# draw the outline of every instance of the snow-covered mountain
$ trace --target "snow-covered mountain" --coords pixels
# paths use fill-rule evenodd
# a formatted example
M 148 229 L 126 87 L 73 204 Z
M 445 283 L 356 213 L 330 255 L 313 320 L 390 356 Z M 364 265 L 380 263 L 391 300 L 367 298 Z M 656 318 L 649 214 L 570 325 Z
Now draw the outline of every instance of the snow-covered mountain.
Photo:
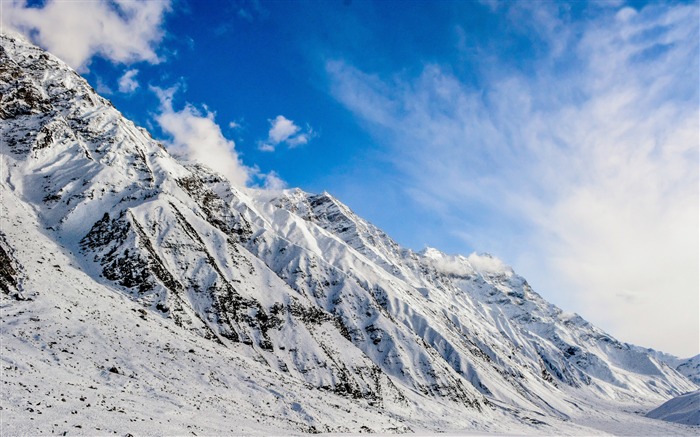
M 700 385 L 700 354 L 690 358 L 682 361 L 676 366 L 676 370 L 698 385 Z
M 688 393 L 673 398 L 657 408 L 647 413 L 647 417 L 653 418 L 700 427 L 700 390 Z
M 672 355 L 650 349 L 646 349 L 645 352 L 650 354 L 661 361 L 672 367 L 692 381 L 699 385 L 700 385 L 700 354 L 686 359 L 682 359 Z
M 652 351 L 622 343 L 574 314 L 566 313 L 542 299 L 514 270 L 490 255 L 450 256 L 431 248 L 417 253 L 402 247 L 329 194 L 312 195 L 299 190 L 271 191 L 238 188 L 206 167 L 176 160 L 149 133 L 130 122 L 61 61 L 17 36 L 0 36 L 0 195 L 2 199 L 0 238 L 0 280 L 2 313 L 3 425 L 9 434 L 124 432 L 175 434 L 278 433 L 283 431 L 390 432 L 457 430 L 464 432 L 593 433 L 623 422 L 626 431 L 684 433 L 690 429 L 633 414 L 698 387 Z

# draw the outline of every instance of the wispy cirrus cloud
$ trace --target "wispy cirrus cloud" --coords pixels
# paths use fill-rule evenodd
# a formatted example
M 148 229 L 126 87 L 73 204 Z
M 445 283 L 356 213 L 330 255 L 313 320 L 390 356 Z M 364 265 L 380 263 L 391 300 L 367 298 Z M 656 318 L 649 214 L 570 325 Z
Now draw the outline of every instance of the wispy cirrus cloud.
M 473 248 L 501 253 L 556 300 L 583 308 L 584 315 L 625 339 L 689 355 L 698 353 L 698 130 L 698 5 L 652 4 L 641 10 L 613 7 L 596 11 L 593 18 L 574 22 L 554 5 L 519 3 L 496 5 L 517 25 L 534 27 L 537 50 L 527 68 L 514 68 L 511 62 L 491 52 L 487 58 L 472 59 L 480 74 L 478 87 L 456 75 L 448 65 L 428 64 L 418 76 L 383 76 L 364 72 L 341 60 L 327 62 L 332 94 L 359 117 L 388 149 L 391 163 L 400 171 L 415 202 L 446 216 L 456 225 L 452 232 Z M 661 322 L 642 326 L 629 321 L 646 319 L 651 313 Z
M 31 6 L 24 0 L 2 1 L 2 27 L 12 29 L 24 34 L 80 71 L 86 71 L 92 57 L 98 55 L 117 63 L 130 63 L 140 61 L 157 63 L 160 59 L 156 52 L 157 46 L 164 34 L 163 25 L 164 16 L 171 8 L 171 0 L 121 0 L 69 1 L 47 0 L 41 7 Z

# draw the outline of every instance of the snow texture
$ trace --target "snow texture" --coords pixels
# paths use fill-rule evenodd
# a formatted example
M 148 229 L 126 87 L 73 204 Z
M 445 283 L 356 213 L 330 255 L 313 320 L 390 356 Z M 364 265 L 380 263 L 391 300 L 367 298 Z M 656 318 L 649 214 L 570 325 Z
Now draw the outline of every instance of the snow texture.
M 647 417 L 694 426 L 700 426 L 700 390 L 678 396 L 666 402 L 657 408 L 647 413 Z
M 695 428 L 646 418 L 642 413 L 670 398 L 699 388 L 678 367 L 683 360 L 620 342 L 575 314 L 566 313 L 542 299 L 513 269 L 491 255 L 450 256 L 430 248 L 418 254 L 402 247 L 329 194 L 312 195 L 297 189 L 272 191 L 235 188 L 226 178 L 199 164 L 175 160 L 149 133 L 130 122 L 61 60 L 13 35 L 0 35 L 0 195 L 2 199 L 0 238 L 0 293 L 2 353 L 2 434 L 205 434 L 209 435 L 368 432 L 568 434 L 694 434 Z

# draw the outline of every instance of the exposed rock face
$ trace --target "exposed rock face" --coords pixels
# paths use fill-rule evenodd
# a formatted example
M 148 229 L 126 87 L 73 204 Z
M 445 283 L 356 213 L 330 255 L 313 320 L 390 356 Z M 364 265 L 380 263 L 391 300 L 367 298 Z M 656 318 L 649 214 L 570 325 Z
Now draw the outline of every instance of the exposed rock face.
M 0 40 L 0 134 L 3 140 L 1 189 L 35 212 L 46 236 L 74 259 L 77 268 L 142 306 L 145 314 L 165 318 L 174 328 L 194 333 L 217 347 L 229 348 L 310 387 L 389 410 L 408 403 L 409 393 L 454 405 L 487 418 L 504 411 L 524 423 L 535 423 L 518 412 L 535 410 L 545 418 L 567 419 L 585 399 L 656 402 L 695 388 L 691 382 L 642 349 L 619 342 L 576 315 L 567 314 L 542 299 L 524 279 L 491 256 L 453 257 L 431 250 L 419 254 L 403 248 L 329 194 L 311 195 L 298 190 L 271 192 L 237 188 L 204 166 L 176 161 L 145 130 L 135 127 L 63 62 L 20 39 L 3 35 Z M 19 294 L 22 267 L 12 257 L 12 242 L 0 234 L 0 286 L 6 296 Z
M 17 296 L 19 282 L 18 273 L 18 267 L 16 262 L 12 256 L 12 250 L 7 243 L 4 234 L 0 234 L 0 290 L 7 295 Z

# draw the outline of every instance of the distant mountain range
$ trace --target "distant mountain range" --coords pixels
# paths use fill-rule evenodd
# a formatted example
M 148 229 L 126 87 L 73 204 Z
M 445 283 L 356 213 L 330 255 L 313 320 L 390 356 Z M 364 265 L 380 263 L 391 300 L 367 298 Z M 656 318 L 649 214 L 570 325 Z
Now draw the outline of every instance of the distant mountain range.
M 491 255 L 450 256 L 431 248 L 418 253 L 402 247 L 328 193 L 314 195 L 298 190 L 270 191 L 236 187 L 205 166 L 176 159 L 144 129 L 135 126 L 64 62 L 13 34 L 0 35 L 0 100 L 1 174 L 0 259 L 3 434 L 76 433 L 203 434 L 317 432 L 436 432 L 440 431 L 592 434 L 623 429 L 629 433 L 692 433 L 692 428 L 645 418 L 643 414 L 672 397 L 698 389 L 698 357 L 687 360 L 620 342 L 580 317 L 546 302 L 511 268 Z

